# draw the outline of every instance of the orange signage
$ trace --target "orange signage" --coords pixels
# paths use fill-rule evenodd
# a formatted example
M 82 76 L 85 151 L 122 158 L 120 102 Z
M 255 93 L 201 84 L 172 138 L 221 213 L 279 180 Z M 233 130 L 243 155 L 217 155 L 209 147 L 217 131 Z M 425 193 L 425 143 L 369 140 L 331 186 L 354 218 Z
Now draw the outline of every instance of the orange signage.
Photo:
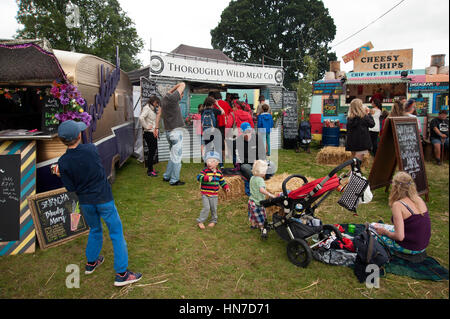
M 352 60 L 355 60 L 362 52 L 367 51 L 368 51 L 374 47 L 370 41 L 369 42 L 354 50 L 347 54 L 342 57 L 344 62 L 345 63 L 346 63 Z

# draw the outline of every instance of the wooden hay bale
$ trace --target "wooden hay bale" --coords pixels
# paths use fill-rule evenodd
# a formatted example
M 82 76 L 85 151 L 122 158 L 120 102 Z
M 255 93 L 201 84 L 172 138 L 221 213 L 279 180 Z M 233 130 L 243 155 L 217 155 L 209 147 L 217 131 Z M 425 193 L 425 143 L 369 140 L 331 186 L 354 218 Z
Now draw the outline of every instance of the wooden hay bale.
M 243 179 L 239 176 L 225 176 L 224 178 L 226 182 L 229 186 L 230 188 L 230 192 L 228 193 L 226 192 L 221 188 L 219 192 L 219 201 L 229 200 L 231 199 L 240 198 L 245 195 L 245 187 Z
M 316 163 L 324 165 L 328 165 L 337 166 L 348 160 L 352 159 L 352 155 L 350 151 L 345 151 L 345 147 L 341 147 L 327 146 L 319 151 L 316 157 Z M 370 155 L 366 154 L 364 157 L 362 164 L 362 167 L 368 167 L 369 163 Z

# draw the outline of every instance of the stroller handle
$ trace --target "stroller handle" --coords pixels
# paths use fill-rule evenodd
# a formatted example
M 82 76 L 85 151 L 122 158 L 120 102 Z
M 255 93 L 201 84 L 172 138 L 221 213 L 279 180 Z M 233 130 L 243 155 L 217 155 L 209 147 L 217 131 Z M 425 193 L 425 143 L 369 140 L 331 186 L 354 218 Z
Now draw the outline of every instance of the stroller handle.
M 360 166 L 362 162 L 358 158 L 354 157 L 354 158 L 347 161 L 338 166 L 331 171 L 328 175 L 329 179 L 330 178 L 338 172 L 347 166 L 350 165 L 352 166 L 352 170 L 354 170 L 355 166 L 357 171 L 361 170 L 360 169 Z
M 286 189 L 287 182 L 293 178 L 299 178 L 303 180 L 305 184 L 309 182 L 308 181 L 305 176 L 304 176 L 297 174 L 293 174 L 295 175 L 291 175 L 283 181 L 282 185 L 283 195 L 287 196 L 287 187 Z
M 284 196 L 278 196 L 280 197 L 265 199 L 267 200 L 262 200 L 260 201 L 260 205 L 264 207 L 268 207 L 276 205 L 283 202 L 284 198 Z

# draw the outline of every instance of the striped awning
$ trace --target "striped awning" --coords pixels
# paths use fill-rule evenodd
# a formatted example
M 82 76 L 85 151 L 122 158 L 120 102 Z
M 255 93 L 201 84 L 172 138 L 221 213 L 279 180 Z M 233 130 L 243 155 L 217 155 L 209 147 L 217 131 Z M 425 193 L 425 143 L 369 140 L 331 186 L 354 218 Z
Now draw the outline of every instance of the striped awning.
M 401 78 L 394 78 L 390 77 L 392 78 L 366 78 L 354 79 L 350 79 L 345 83 L 348 85 L 352 85 L 371 84 L 389 84 L 402 83 L 406 83 L 410 82 Z

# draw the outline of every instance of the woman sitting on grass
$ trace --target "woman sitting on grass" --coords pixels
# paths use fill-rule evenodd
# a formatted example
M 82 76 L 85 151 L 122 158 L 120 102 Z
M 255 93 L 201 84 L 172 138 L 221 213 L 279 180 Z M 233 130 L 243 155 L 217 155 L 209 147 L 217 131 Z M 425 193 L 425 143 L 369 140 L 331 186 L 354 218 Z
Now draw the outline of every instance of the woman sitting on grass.
M 406 254 L 418 254 L 424 252 L 429 243 L 431 235 L 431 225 L 428 210 L 426 204 L 418 194 L 416 188 L 414 181 L 410 175 L 404 171 L 400 171 L 393 176 L 392 187 L 389 197 L 389 204 L 392 210 L 392 215 L 391 219 L 394 225 L 372 224 L 377 232 L 381 237 L 377 240 L 381 240 L 387 245 L 391 251 L 395 251 Z

